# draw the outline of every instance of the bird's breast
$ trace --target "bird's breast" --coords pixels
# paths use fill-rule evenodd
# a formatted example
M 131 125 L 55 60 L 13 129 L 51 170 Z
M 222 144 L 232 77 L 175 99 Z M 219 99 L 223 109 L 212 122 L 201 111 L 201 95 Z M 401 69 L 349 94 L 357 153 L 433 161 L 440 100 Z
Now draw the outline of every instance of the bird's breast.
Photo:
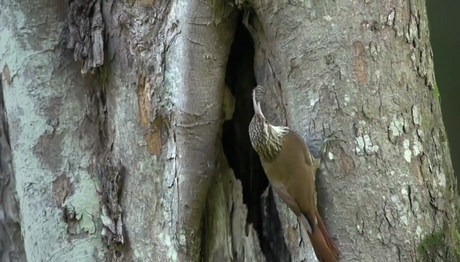
M 273 187 L 281 187 L 288 184 L 290 179 L 291 179 L 291 175 L 287 172 L 290 168 L 284 168 L 284 166 L 276 159 L 270 163 L 262 161 L 262 165 L 267 177 Z
M 294 133 L 290 133 L 286 135 L 279 153 L 273 161 L 269 162 L 262 161 L 262 165 L 269 181 L 273 186 L 280 185 L 285 185 L 302 182 L 305 183 L 310 183 L 311 178 L 314 177 L 311 173 L 312 171 L 311 167 L 306 159 L 305 153 L 307 149 L 304 141 Z

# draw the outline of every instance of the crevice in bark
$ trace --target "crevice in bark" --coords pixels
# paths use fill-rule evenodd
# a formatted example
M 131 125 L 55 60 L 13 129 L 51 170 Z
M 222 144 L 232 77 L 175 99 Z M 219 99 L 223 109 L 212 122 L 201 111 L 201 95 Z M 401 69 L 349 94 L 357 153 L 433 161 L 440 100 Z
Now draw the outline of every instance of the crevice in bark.
M 86 128 L 93 127 L 96 122 L 98 127 L 99 143 L 95 145 L 97 154 L 93 158 L 92 169 L 93 174 L 98 180 L 98 192 L 101 198 L 101 221 L 103 225 L 102 234 L 106 245 L 109 251 L 108 260 L 113 262 L 120 261 L 124 261 L 129 258 L 131 252 L 123 222 L 122 195 L 123 184 L 126 176 L 126 171 L 124 165 L 118 160 L 114 159 L 113 155 L 114 131 L 110 124 L 108 117 L 108 110 L 114 106 L 109 99 L 107 89 L 112 87 L 107 76 L 108 65 L 96 69 L 97 74 L 84 76 L 87 83 L 88 91 L 90 99 L 90 106 L 87 115 L 88 122 L 83 124 Z
M 281 224 L 272 193 L 265 197 L 261 197 L 269 184 L 263 170 L 258 156 L 251 145 L 248 133 L 248 126 L 254 114 L 251 97 L 252 89 L 257 85 L 254 70 L 254 42 L 249 32 L 242 22 L 243 12 L 238 19 L 236 32 L 227 67 L 226 83 L 235 99 L 235 107 L 232 119 L 223 123 L 222 141 L 225 155 L 228 160 L 229 165 L 234 171 L 235 177 L 242 182 L 243 190 L 243 201 L 248 209 L 247 224 L 252 224 L 258 235 L 262 250 L 267 261 L 290 261 L 289 252 L 285 244 Z
M 0 261 L 7 262 L 17 261 L 26 262 L 26 258 L 23 239 L 21 233 L 21 226 L 19 220 L 19 204 L 16 198 L 16 181 L 13 172 L 11 157 L 11 150 L 9 136 L 7 116 L 3 98 L 2 74 L 0 74 Z M 5 64 L 4 73 L 8 67 Z M 10 76 L 5 76 L 6 80 Z M 8 79 L 5 83 L 9 84 Z
M 99 122 L 99 133 L 101 141 L 101 151 L 96 164 L 97 168 L 96 172 L 101 184 L 101 190 L 100 192 L 102 200 L 101 206 L 102 220 L 104 227 L 103 234 L 106 238 L 106 244 L 111 253 L 109 255 L 109 260 L 114 262 L 129 259 L 131 251 L 123 223 L 122 194 L 123 186 L 126 175 L 126 170 L 124 166 L 121 162 L 114 159 L 112 153 L 113 149 L 114 133 L 108 120 L 108 115 L 109 105 L 107 88 L 109 88 L 109 84 L 106 78 L 107 74 L 107 67 L 101 67 L 99 71 L 100 81 L 100 86 L 98 87 L 94 97 L 97 101 L 98 109 L 97 121 Z
M 88 72 L 94 73 L 95 69 L 103 65 L 104 61 L 104 39 L 103 35 L 105 27 L 102 16 L 100 0 L 92 1 L 88 0 L 80 1 L 68 0 L 68 5 L 67 9 L 68 19 L 69 39 L 67 43 L 67 48 L 74 50 L 74 60 L 82 62 L 81 74 L 85 74 Z

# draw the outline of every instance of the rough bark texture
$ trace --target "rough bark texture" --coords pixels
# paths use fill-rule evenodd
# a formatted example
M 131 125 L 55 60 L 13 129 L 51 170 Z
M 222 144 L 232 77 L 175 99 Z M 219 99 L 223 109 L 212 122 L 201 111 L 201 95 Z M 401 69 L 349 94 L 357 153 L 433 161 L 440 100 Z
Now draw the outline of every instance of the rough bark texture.
M 456 251 L 451 236 L 456 235 L 454 198 L 455 182 L 439 105 L 433 91 L 434 81 L 432 56 L 425 5 L 425 1 L 352 1 L 348 2 L 324 1 L 251 1 L 254 12 L 249 20 L 256 43 L 255 67 L 257 82 L 270 88 L 274 97 L 265 106 L 266 112 L 278 111 L 282 116 L 272 114 L 273 122 L 286 123 L 306 137 L 317 137 L 339 129 L 343 131 L 342 137 L 346 142 L 334 146 L 328 154 L 323 174 L 318 177 L 319 201 L 325 212 L 325 223 L 329 226 L 331 234 L 337 234 L 343 256 L 342 261 L 414 261 L 421 260 L 456 261 Z M 296 226 L 296 221 L 290 217 L 284 221 L 286 228 Z M 300 252 L 290 243 L 290 249 L 293 254 Z M 447 240 L 439 246 L 439 234 Z M 292 261 L 301 261 L 300 257 Z
M 459 235 L 456 224 L 455 184 L 438 101 L 433 93 L 434 80 L 425 4 L 423 0 L 385 1 L 254 1 L 242 2 L 189 0 L 131 1 L 68 0 L 68 7 L 61 2 L 36 0 L 31 2 L 2 1 L 0 16 L 0 64 L 2 71 L 0 110 L 0 260 L 9 261 L 46 261 L 255 261 L 317 261 L 306 234 L 299 226 L 293 213 L 269 190 L 262 196 L 267 184 L 257 156 L 249 144 L 246 127 L 252 116 L 250 93 L 256 83 L 269 88 L 262 107 L 273 124 L 290 126 L 304 136 L 310 147 L 318 157 L 318 144 L 314 140 L 341 128 L 344 142 L 331 147 L 317 180 L 321 210 L 332 235 L 337 235 L 344 261 L 455 261 L 455 245 Z M 241 20 L 248 31 L 245 37 L 242 32 Z M 39 15 L 31 9 L 40 7 Z
M 230 216 L 231 207 L 235 205 L 238 211 L 243 210 L 240 191 L 232 174 L 220 168 L 219 130 L 224 119 L 223 107 L 225 71 L 235 28 L 235 10 L 218 2 L 216 8 L 208 1 L 161 1 L 157 2 L 139 2 L 124 5 L 117 2 L 105 4 L 103 12 L 109 35 L 106 68 L 108 92 L 107 96 L 109 125 L 114 137 L 113 152 L 126 168 L 126 177 L 122 196 L 123 214 L 130 248 L 124 255 L 134 261 L 199 261 L 204 254 L 211 261 L 224 261 L 234 255 L 231 242 L 232 230 L 241 231 L 245 227 L 244 213 Z M 257 240 L 254 232 L 248 236 L 247 252 L 258 247 L 252 243 Z M 236 225 L 229 227 L 236 220 Z M 210 200 L 208 194 L 213 196 Z
M 21 229 L 19 211 L 19 204 L 17 200 L 16 188 L 16 180 L 13 173 L 11 148 L 4 97 L 3 96 L 3 86 L 0 80 L 0 261 L 6 262 L 19 261 L 26 261 L 26 256 L 24 248 L 24 245 L 21 234 Z M 11 83 L 9 68 L 5 67 L 1 75 L 6 83 Z
M 19 219 L 27 261 L 98 261 L 105 260 L 106 250 L 102 240 L 99 198 L 90 162 L 99 150 L 99 138 L 97 122 L 92 121 L 90 112 L 98 111 L 97 105 L 91 103 L 90 99 L 97 84 L 92 78 L 82 76 L 77 64 L 72 61 L 71 53 L 66 50 L 63 43 L 66 33 L 66 7 L 63 1 L 44 1 L 38 0 L 25 2 L 11 1 L 1 1 L 2 11 L 0 15 L 1 32 L 0 51 L 0 63 L 3 69 L 2 89 L 7 115 L 9 138 L 12 151 L 11 165 L 14 171 L 15 188 L 20 205 L 19 216 L 7 209 L 5 210 L 11 224 Z M 6 261 L 26 261 L 12 251 Z M 7 208 L 14 194 L 2 198 L 2 206 Z M 20 250 L 22 243 L 14 234 L 11 240 L 16 242 L 14 248 Z M 2 171 L 8 170 L 8 165 L 2 166 Z M 2 153 L 2 161 L 7 160 Z

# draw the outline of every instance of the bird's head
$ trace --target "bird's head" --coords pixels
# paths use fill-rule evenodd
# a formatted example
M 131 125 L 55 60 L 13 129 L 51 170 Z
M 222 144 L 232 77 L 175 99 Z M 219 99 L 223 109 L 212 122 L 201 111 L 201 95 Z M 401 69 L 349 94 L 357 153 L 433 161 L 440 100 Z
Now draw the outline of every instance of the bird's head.
M 273 161 L 278 155 L 284 141 L 284 137 L 289 131 L 288 127 L 280 126 L 275 126 L 271 125 L 269 121 L 265 117 L 261 109 L 260 101 L 261 97 L 265 91 L 262 86 L 258 86 L 253 90 L 252 97 L 253 104 L 254 110 L 254 115 L 249 125 L 249 134 L 252 146 L 259 155 L 264 161 L 269 162 Z

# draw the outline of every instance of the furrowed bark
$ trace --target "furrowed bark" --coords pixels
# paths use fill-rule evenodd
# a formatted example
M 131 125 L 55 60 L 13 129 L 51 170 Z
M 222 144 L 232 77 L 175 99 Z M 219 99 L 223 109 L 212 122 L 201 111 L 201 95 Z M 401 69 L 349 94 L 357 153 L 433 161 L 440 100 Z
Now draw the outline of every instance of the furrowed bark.
M 272 92 L 263 105 L 268 111 L 277 106 L 284 116 L 271 115 L 275 122 L 286 123 L 306 138 L 319 138 L 339 129 L 343 131 L 340 138 L 347 142 L 332 146 L 323 167 L 323 174 L 318 177 L 319 202 L 331 235 L 338 234 L 343 260 L 378 261 L 413 261 L 431 259 L 438 261 L 455 261 L 456 252 L 454 235 L 459 232 L 454 222 L 456 217 L 455 182 L 438 100 L 433 91 L 435 83 L 425 1 L 379 1 L 323 2 L 261 1 L 249 1 L 255 12 L 250 20 L 256 45 L 255 71 L 258 83 L 268 87 Z M 289 250 L 295 254 L 299 252 L 292 243 Z M 291 217 L 287 223 L 291 228 L 296 224 Z M 443 239 L 441 244 L 435 241 L 439 236 Z M 301 261 L 300 255 L 292 261 Z
M 305 232 L 287 206 L 271 192 L 258 199 L 264 183 L 256 155 L 251 153 L 246 133 L 250 112 L 250 92 L 257 82 L 270 90 L 261 107 L 273 124 L 290 126 L 304 136 L 314 153 L 318 151 L 315 140 L 341 128 L 344 142 L 330 147 L 317 182 L 320 210 L 332 236 L 337 234 L 344 261 L 455 261 L 459 231 L 454 179 L 438 101 L 433 91 L 435 83 L 424 0 L 335 2 L 331 1 L 238 1 L 235 5 L 245 10 L 244 22 L 255 42 L 254 74 L 252 70 L 252 50 L 244 50 L 236 56 L 232 72 L 226 72 L 238 11 L 227 1 L 108 1 L 71 0 L 65 3 L 36 0 L 31 2 L 3 1 L 0 16 L 0 66 L 1 70 L 0 96 L 0 260 L 5 261 L 268 261 L 317 261 Z M 249 43 L 250 37 L 240 36 L 239 48 Z M 221 123 L 233 117 L 232 122 L 224 132 Z
M 215 164 L 219 161 L 217 147 L 218 134 L 223 118 L 222 105 L 226 64 L 234 34 L 234 17 L 227 8 L 222 9 L 225 17 L 220 23 L 215 23 L 216 14 L 211 2 L 195 1 L 161 1 L 153 4 L 141 2 L 133 6 L 126 6 L 115 2 L 102 10 L 110 34 L 120 35 L 109 39 L 108 54 L 111 65 L 107 68 L 110 90 L 108 95 L 109 113 L 109 125 L 114 133 L 113 153 L 123 164 L 126 169 L 126 176 L 122 201 L 124 218 L 130 249 L 126 254 L 136 261 L 199 261 L 201 256 L 203 215 L 209 189 L 219 171 Z M 134 68 L 127 72 L 125 68 Z
M 14 170 L 17 194 L 20 205 L 19 216 L 27 261 L 105 261 L 106 249 L 102 243 L 99 198 L 90 169 L 90 160 L 98 150 L 98 126 L 89 120 L 86 112 L 93 109 L 88 93 L 95 88 L 80 73 L 80 69 L 72 60 L 71 53 L 61 46 L 61 42 L 66 18 L 66 7 L 61 1 L 44 3 L 38 0 L 25 3 L 14 1 L 3 1 L 0 17 L 1 30 L 0 63 L 5 73 L 2 81 L 2 88 L 8 119 L 10 145 L 13 151 L 11 163 Z
M 0 75 L 0 161 L 0 245 L 0 260 L 5 262 L 20 261 L 26 261 L 26 257 L 24 247 L 24 243 L 21 234 L 21 229 L 19 213 L 19 205 L 16 192 L 16 180 L 14 176 L 12 162 L 12 155 L 9 137 L 9 132 L 7 114 L 5 108 L 5 103 L 3 95 L 3 91 L 2 78 L 6 84 L 11 83 L 11 77 L 8 66 L 3 68 L 4 73 Z
M 204 229 L 206 234 L 203 255 L 204 261 L 214 262 L 227 261 L 245 261 L 264 262 L 267 260 L 261 250 L 259 238 L 252 225 L 248 225 L 246 221 L 248 214 L 247 206 L 243 202 L 242 188 L 241 181 L 236 179 L 226 160 L 221 152 L 220 165 L 220 171 L 216 175 L 216 179 L 213 184 L 208 195 L 205 217 Z

